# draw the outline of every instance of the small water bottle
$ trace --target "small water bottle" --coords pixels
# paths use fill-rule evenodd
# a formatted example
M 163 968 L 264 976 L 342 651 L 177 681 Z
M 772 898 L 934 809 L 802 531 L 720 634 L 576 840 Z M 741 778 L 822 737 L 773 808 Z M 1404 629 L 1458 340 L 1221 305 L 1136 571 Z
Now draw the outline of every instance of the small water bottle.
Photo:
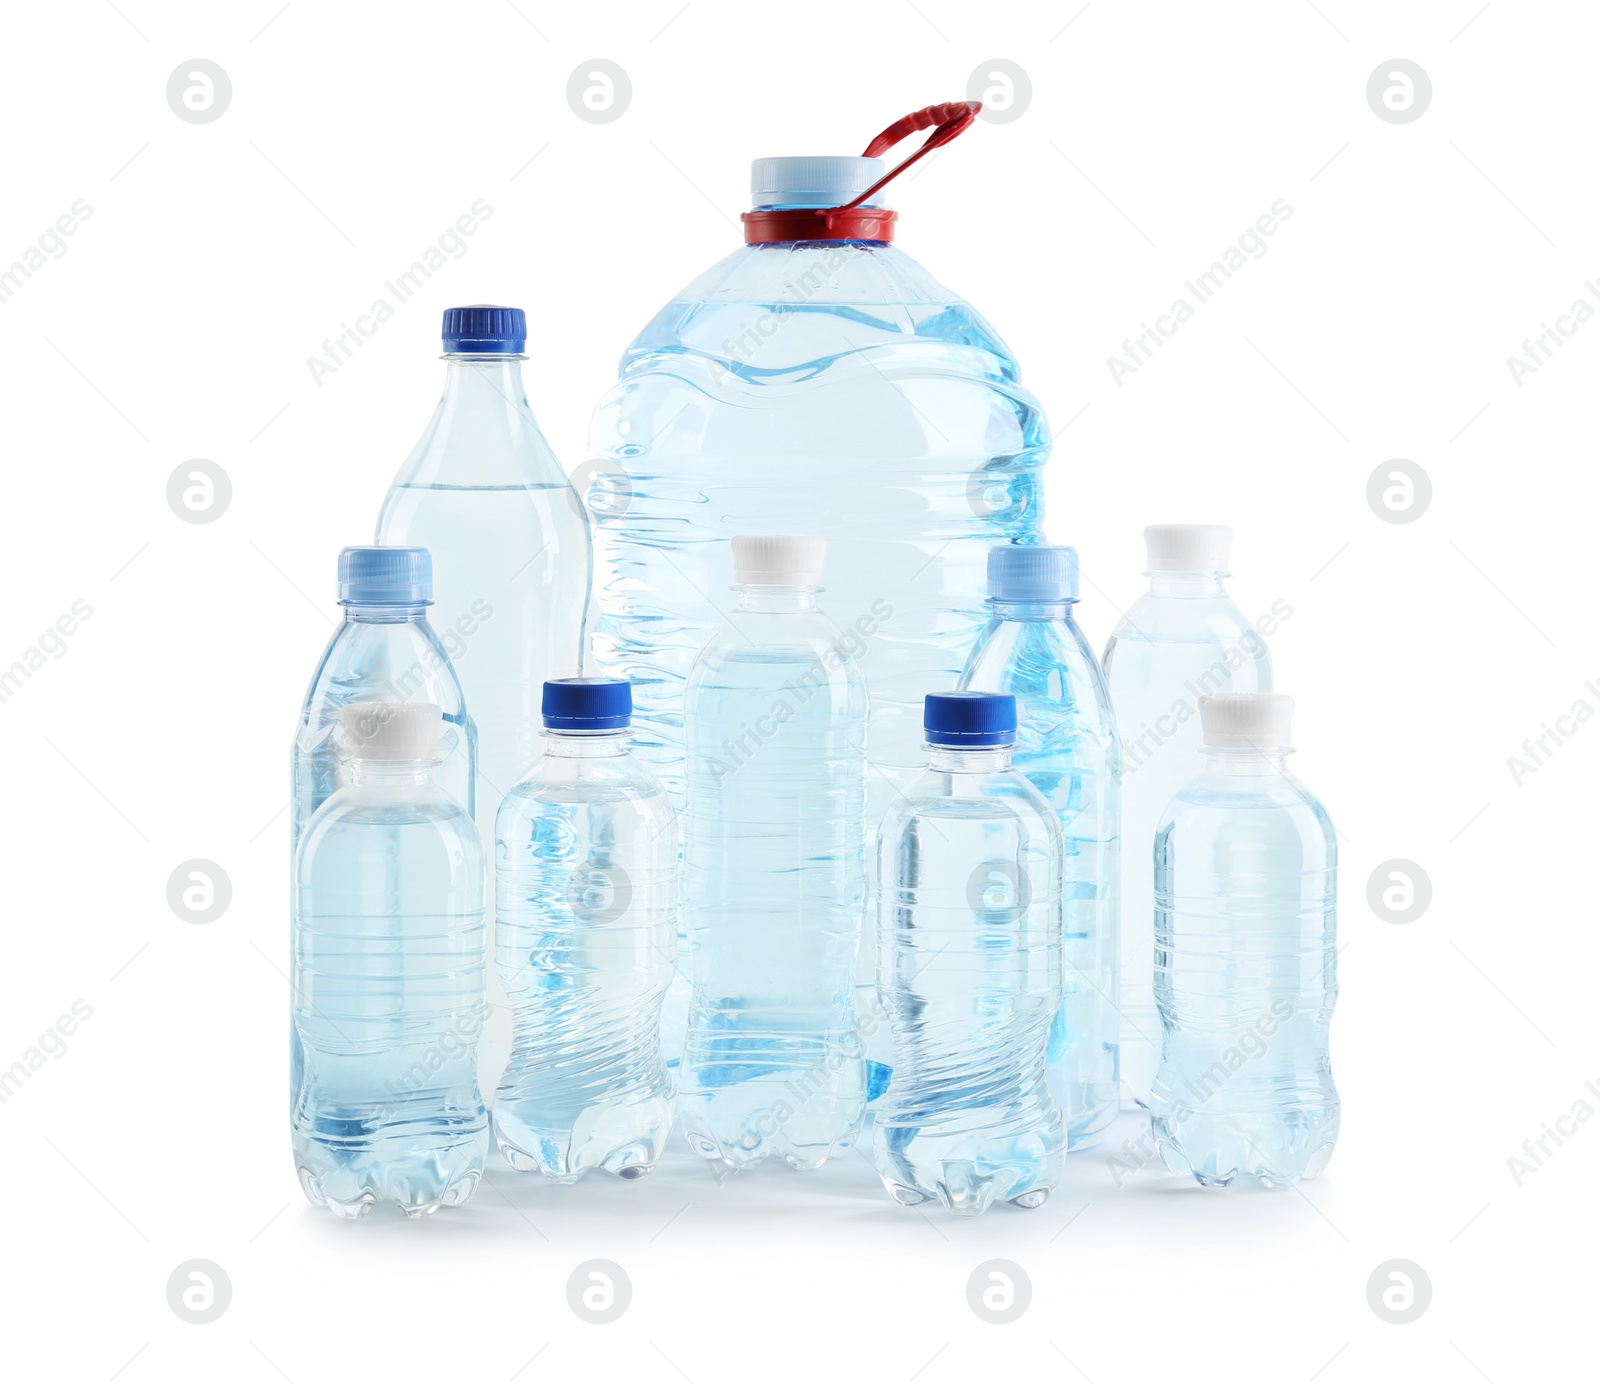
M 1052 1026 L 1047 1060 L 1052 1090 L 1066 1120 L 1069 1149 L 1096 1144 L 1119 1110 L 1118 930 L 1120 752 L 1107 689 L 1098 664 L 1072 614 L 1079 586 L 1077 553 L 1070 547 L 1001 545 L 989 550 L 988 575 L 990 618 L 970 656 L 960 683 L 961 689 L 1010 693 L 1017 699 L 1018 728 L 1012 762 L 1045 797 L 1061 823 L 1064 837 L 1064 1001 Z
M 1046 1076 L 1046 1045 L 1051 1024 L 1062 1003 L 1062 831 L 1051 805 L 1010 762 L 1017 725 L 1016 700 L 1008 694 L 959 692 L 929 695 L 924 703 L 928 766 L 887 813 L 878 837 L 880 989 L 893 1031 L 894 1063 L 889 1086 L 876 1111 L 873 1140 L 876 1165 L 889 1193 L 904 1206 L 936 1199 L 956 1215 L 977 1215 L 999 1200 L 1030 1209 L 1043 1204 L 1061 1176 L 1066 1129 Z
M 1331 1155 L 1340 1124 L 1340 1104 L 1331 1073 L 1327 1033 L 1336 997 L 1336 843 L 1333 825 L 1319 801 L 1286 770 L 1293 699 L 1278 694 L 1223 694 L 1201 700 L 1205 766 L 1170 803 L 1155 841 L 1156 991 L 1164 1039 L 1149 1110 L 1164 1165 L 1210 1186 L 1224 1186 L 1241 1177 L 1279 1188 L 1320 1173 Z
M 291 853 L 316 809 L 341 785 L 345 759 L 336 740 L 342 708 L 353 701 L 395 700 L 427 702 L 439 708 L 454 737 L 434 777 L 453 798 L 473 809 L 477 733 L 466 713 L 461 687 L 449 656 L 426 617 L 433 598 L 432 561 L 426 548 L 366 546 L 344 548 L 338 558 L 338 598 L 344 614 L 318 664 L 305 697 L 292 751 Z
M 1155 525 L 1144 529 L 1150 587 L 1125 613 L 1106 646 L 1103 664 L 1122 747 L 1122 864 L 1120 960 L 1121 1021 L 1120 1060 L 1122 1079 L 1132 1103 L 1147 1105 L 1160 1047 L 1160 1028 L 1153 991 L 1154 917 L 1150 850 L 1166 804 L 1192 775 L 1201 743 L 1199 704 L 1202 697 L 1223 692 L 1270 692 L 1273 666 L 1263 637 L 1229 597 L 1225 584 L 1232 531 L 1221 525 Z
M 438 706 L 422 702 L 359 701 L 340 712 L 346 780 L 311 817 L 296 852 L 292 949 L 291 1128 L 297 1174 L 310 1201 L 352 1219 L 379 1202 L 393 1202 L 412 1218 L 467 1201 L 481 1178 L 489 1125 L 475 1076 L 476 1042 L 486 1016 L 483 976 L 485 870 L 479 837 L 468 811 L 432 779 L 441 755 L 442 717 Z
M 853 1146 L 866 1103 L 865 1067 L 854 1001 L 854 969 L 866 893 L 864 832 L 866 684 L 837 627 L 817 608 L 826 543 L 818 537 L 739 537 L 732 539 L 738 608 L 702 651 L 687 676 L 684 706 L 687 765 L 684 883 L 692 991 L 679 1082 L 679 1111 L 691 1145 L 703 1157 L 737 1170 L 777 1155 L 796 1168 L 813 1168 Z
M 632 693 L 625 679 L 574 678 L 546 681 L 543 692 L 544 754 L 506 796 L 497 816 L 497 966 L 513 1012 L 513 1050 L 492 1111 L 496 1140 L 511 1165 L 569 1184 L 596 1167 L 630 1180 L 653 1171 L 674 1116 L 673 1085 L 662 1054 L 661 1009 L 675 964 L 678 853 L 676 815 L 660 782 L 628 753 Z

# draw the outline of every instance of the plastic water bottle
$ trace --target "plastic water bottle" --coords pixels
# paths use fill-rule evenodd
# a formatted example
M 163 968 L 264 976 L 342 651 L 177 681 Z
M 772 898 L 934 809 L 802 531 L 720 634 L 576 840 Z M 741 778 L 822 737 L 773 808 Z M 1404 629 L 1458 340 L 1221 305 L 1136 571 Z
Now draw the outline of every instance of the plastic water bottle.
M 338 562 L 338 594 L 344 617 L 322 655 L 304 701 L 292 751 L 291 852 L 316 809 L 346 781 L 344 757 L 336 739 L 343 707 L 354 701 L 394 700 L 428 702 L 440 708 L 454 743 L 441 747 L 442 762 L 434 778 L 451 796 L 471 809 L 474 800 L 475 730 L 467 716 L 461 688 L 448 655 L 426 617 L 433 596 L 430 553 L 422 548 L 350 547 L 341 551 Z
M 475 1077 L 475 1048 L 485 1014 L 483 984 L 484 863 L 478 834 L 466 809 L 434 782 L 443 726 L 439 707 L 419 702 L 364 701 L 348 704 L 340 714 L 349 780 L 321 805 L 306 828 L 295 857 L 291 1057 L 291 1126 L 297 1172 L 309 1200 L 349 1219 L 378 1203 L 393 1202 L 412 1218 L 466 1201 L 481 1178 L 489 1126 Z
M 1049 451 L 1049 429 L 1009 350 L 982 316 L 893 243 L 896 219 L 878 190 L 853 210 L 829 213 L 891 177 L 881 156 L 913 130 L 938 122 L 940 137 L 968 126 L 974 109 L 959 102 L 896 122 L 863 155 L 756 159 L 744 244 L 678 293 L 647 324 L 623 355 L 617 384 L 596 409 L 590 494 L 597 550 L 595 654 L 600 670 L 635 683 L 637 750 L 676 795 L 683 789 L 683 685 L 698 651 L 721 620 L 710 598 L 733 580 L 727 538 L 763 532 L 816 533 L 829 540 L 829 612 L 843 630 L 858 632 L 871 693 L 869 820 L 878 821 L 889 800 L 921 769 L 921 698 L 929 688 L 952 687 L 985 617 L 980 594 L 988 548 L 998 541 L 1040 542 L 1042 466 Z M 1009 232 L 993 232 L 993 254 L 1009 254 Z
M 1272 661 L 1262 636 L 1224 589 L 1232 530 L 1218 525 L 1159 525 L 1144 529 L 1150 589 L 1129 608 L 1107 643 L 1103 663 L 1123 752 L 1120 1056 L 1123 1083 L 1136 1104 L 1147 1105 L 1160 1047 L 1160 1027 L 1154 1001 L 1154 908 L 1151 854 L 1157 826 L 1169 801 L 1194 773 L 1201 742 L 1199 703 L 1204 696 L 1227 692 L 1264 692 L 1272 690 Z
M 1016 701 L 1011 695 L 960 691 L 926 697 L 927 769 L 888 812 L 879 834 L 879 987 L 893 1029 L 894 1065 L 888 1090 L 876 1109 L 873 1139 L 876 1164 L 887 1189 L 903 1205 L 935 1199 L 956 1215 L 976 1215 L 998 1200 L 1029 1208 L 1043 1204 L 1061 1176 L 1066 1129 L 1046 1076 L 1048 1030 L 1062 1003 L 1062 831 L 1051 805 L 1010 762 L 1017 724 Z
M 1016 698 L 1018 723 L 1012 763 L 1044 796 L 1060 821 L 1064 839 L 1064 1000 L 1051 1029 L 1047 1060 L 1052 1090 L 1066 1120 L 1069 1149 L 1095 1143 L 1118 1113 L 1118 931 L 1120 751 L 1106 686 L 1098 664 L 1071 612 L 1079 594 L 1078 555 L 1071 547 L 1003 546 L 991 550 L 988 567 L 990 619 L 969 659 L 960 688 L 1012 694 Z
M 545 754 L 507 796 L 498 813 L 496 962 L 514 1014 L 514 1047 L 492 1114 L 497 1143 L 513 1167 L 569 1183 L 595 1167 L 631 1179 L 653 1171 L 673 1121 L 672 1081 L 664 1065 L 660 1031 L 662 1001 L 675 965 L 678 854 L 676 816 L 659 782 L 627 752 L 632 697 L 627 682 L 580 678 L 546 681 L 543 697 Z
M 1169 1171 L 1191 1173 L 1203 1185 L 1226 1185 L 1240 1176 L 1281 1187 L 1321 1172 L 1332 1152 L 1340 1124 L 1340 1103 L 1331 1075 L 1328 1035 L 1336 994 L 1336 838 L 1321 803 L 1286 770 L 1293 699 L 1275 694 L 1224 694 L 1203 699 L 1204 767 L 1170 803 L 1156 839 L 1156 992 L 1163 1032 L 1161 1057 L 1149 1107 L 1158 1148 Z
M 436 580 L 434 623 L 460 677 L 478 734 L 478 789 L 475 813 L 492 870 L 496 810 L 501 800 L 539 755 L 540 699 L 544 680 L 582 673 L 591 555 L 587 515 L 530 411 L 520 372 L 527 331 L 522 309 L 477 305 L 444 311 L 445 390 L 430 424 L 394 479 L 377 522 L 378 543 L 426 545 L 433 555 Z M 510 1012 L 493 968 L 488 983 L 492 1014 L 481 1045 L 480 1084 L 491 1092 L 510 1052 Z
M 853 997 L 853 976 L 865 898 L 863 737 L 867 707 L 866 681 L 835 625 L 817 608 L 825 546 L 817 537 L 734 537 L 738 608 L 702 651 L 690 672 L 684 703 L 688 756 L 683 892 L 693 991 L 679 1079 L 679 1112 L 691 1145 L 701 1156 L 738 1170 L 775 1155 L 797 1168 L 812 1168 L 850 1148 L 860 1129 L 866 1100 L 864 1064 Z

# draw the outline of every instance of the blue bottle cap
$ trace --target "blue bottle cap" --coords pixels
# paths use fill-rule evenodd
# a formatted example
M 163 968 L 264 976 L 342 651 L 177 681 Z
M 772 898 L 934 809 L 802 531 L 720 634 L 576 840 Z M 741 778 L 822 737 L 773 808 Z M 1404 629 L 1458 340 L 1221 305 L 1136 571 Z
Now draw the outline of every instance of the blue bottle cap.
M 1073 547 L 1001 545 L 989 549 L 987 572 L 989 597 L 993 600 L 1013 602 L 1076 602 L 1079 597 L 1078 556 Z
M 579 677 L 546 681 L 543 685 L 542 717 L 545 728 L 560 731 L 599 731 L 627 729 L 631 721 L 632 705 L 630 681 L 623 679 Z
M 359 546 L 341 549 L 338 565 L 339 600 L 341 604 L 411 605 L 432 604 L 432 565 L 429 551 L 422 547 Z
M 449 354 L 522 354 L 526 343 L 526 319 L 523 309 L 491 305 L 470 305 L 445 309 L 443 316 L 442 334 L 444 351 Z
M 928 694 L 925 700 L 924 728 L 927 743 L 942 746 L 976 748 L 1012 745 L 1015 741 L 1017 724 L 1016 698 L 1009 694 L 970 691 Z

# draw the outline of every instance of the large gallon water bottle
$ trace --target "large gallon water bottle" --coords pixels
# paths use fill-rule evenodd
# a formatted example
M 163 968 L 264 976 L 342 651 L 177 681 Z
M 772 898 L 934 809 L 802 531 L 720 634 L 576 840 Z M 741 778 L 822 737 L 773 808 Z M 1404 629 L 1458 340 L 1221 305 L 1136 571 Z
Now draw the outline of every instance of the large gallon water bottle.
M 441 709 L 419 702 L 366 701 L 347 704 L 340 716 L 349 779 L 312 815 L 296 852 L 292 955 L 291 1128 L 297 1174 L 310 1201 L 353 1219 L 378 1202 L 393 1202 L 413 1218 L 467 1200 L 481 1177 L 489 1127 L 475 1077 L 475 1048 L 483 1017 L 484 863 L 479 836 L 466 809 L 433 781 L 441 743 Z
M 597 544 L 595 655 L 602 671 L 634 681 L 637 750 L 677 795 L 683 780 L 682 690 L 691 662 L 721 618 L 714 598 L 733 580 L 727 538 L 748 533 L 814 533 L 829 540 L 829 613 L 863 647 L 860 658 L 871 688 L 869 803 L 873 822 L 919 767 L 922 695 L 953 684 L 984 620 L 982 587 L 988 548 L 997 541 L 1038 542 L 1041 519 L 1039 472 L 1050 446 L 1045 420 L 1003 341 L 983 318 L 894 243 L 896 213 L 884 208 L 882 188 L 891 176 L 881 156 L 913 131 L 938 126 L 918 156 L 969 126 L 977 107 L 962 101 L 905 117 L 869 144 L 864 155 L 757 159 L 752 175 L 754 210 L 743 217 L 746 243 L 679 292 L 643 329 L 622 358 L 619 381 L 596 410 L 589 496 Z M 973 235 L 991 234 L 995 254 L 1008 253 L 1009 234 L 973 219 Z
M 439 707 L 450 730 L 435 781 L 470 810 L 473 804 L 476 737 L 451 660 L 426 616 L 432 601 L 432 567 L 429 552 L 422 548 L 350 547 L 341 551 L 338 562 L 338 597 L 344 613 L 313 674 L 301 712 L 291 755 L 291 852 L 317 808 L 345 781 L 346 759 L 336 737 L 343 707 L 353 701 L 393 700 L 426 702 Z
M 814 1167 L 852 1146 L 863 1120 L 867 1085 L 852 988 L 865 896 L 863 739 L 867 706 L 865 679 L 834 625 L 817 607 L 825 546 L 817 537 L 740 537 L 732 541 L 739 607 L 705 647 L 690 671 L 684 705 L 689 752 L 684 861 L 684 908 L 693 988 L 679 1076 L 679 1112 L 692 1147 L 705 1158 L 737 1170 L 776 1155 L 798 1169 Z
M 678 858 L 676 816 L 660 783 L 627 752 L 631 699 L 625 681 L 577 678 L 546 682 L 543 697 L 545 754 L 506 797 L 498 813 L 496 961 L 514 1013 L 514 1047 L 492 1114 L 498 1144 L 514 1168 L 535 1169 L 562 1183 L 597 1167 L 631 1179 L 652 1171 L 674 1119 L 673 1084 L 662 1057 L 661 1005 L 675 966 Z
M 1232 601 L 1224 585 L 1232 530 L 1216 525 L 1156 525 L 1144 529 L 1150 589 L 1127 610 L 1108 642 L 1102 661 L 1123 750 L 1121 857 L 1122 877 L 1120 961 L 1122 1080 L 1134 1103 L 1147 1105 L 1160 1047 L 1160 1027 L 1154 999 L 1154 906 L 1151 859 L 1155 834 L 1169 800 L 1194 774 L 1201 743 L 1199 700 L 1214 693 L 1271 691 L 1273 666 L 1263 637 Z
M 1170 802 L 1156 841 L 1156 991 L 1163 1031 L 1162 1054 L 1150 1101 L 1153 1128 L 1165 1166 L 1208 1185 L 1225 1185 L 1240 1177 L 1280 1187 L 1320 1173 L 1331 1155 L 1340 1126 L 1340 1104 L 1330 1071 L 1329 1025 L 1336 998 L 1336 837 L 1321 803 L 1286 770 L 1293 699 L 1280 695 L 1223 694 L 1202 700 L 1205 766 Z
M 1061 1175 L 1067 1133 L 1045 1072 L 1048 1032 L 1062 1001 L 1062 831 L 1049 803 L 1010 762 L 1017 725 L 1016 699 L 1009 695 L 960 691 L 926 698 L 927 769 L 886 814 L 879 836 L 879 988 L 893 1029 L 894 1063 L 889 1087 L 876 1109 L 873 1139 L 876 1165 L 888 1191 L 903 1205 L 936 1199 L 956 1215 L 976 1215 L 1002 1199 L 1028 1209 L 1043 1204 Z
M 1013 694 L 1017 702 L 1018 727 L 1012 763 L 1051 804 L 1064 834 L 1064 1000 L 1051 1029 L 1047 1061 L 1053 1092 L 1067 1122 L 1069 1149 L 1096 1143 L 1118 1111 L 1118 930 L 1120 750 L 1102 672 L 1071 612 L 1079 593 L 1078 556 L 1071 547 L 1003 546 L 991 550 L 988 569 L 991 618 L 972 653 L 960 684 L 962 689 Z
M 502 798 L 539 755 L 540 699 L 544 680 L 582 673 L 585 612 L 589 596 L 591 553 L 587 516 L 530 411 L 521 376 L 527 325 L 521 309 L 480 305 L 447 309 L 442 320 L 446 386 L 434 416 L 390 487 L 377 523 L 378 543 L 426 545 L 433 555 L 435 578 L 434 624 L 459 674 L 478 734 L 478 782 L 475 812 L 492 872 L 496 811 Z M 510 1013 L 495 970 L 489 969 L 490 1018 L 481 1045 L 480 1082 L 491 1092 L 510 1050 Z

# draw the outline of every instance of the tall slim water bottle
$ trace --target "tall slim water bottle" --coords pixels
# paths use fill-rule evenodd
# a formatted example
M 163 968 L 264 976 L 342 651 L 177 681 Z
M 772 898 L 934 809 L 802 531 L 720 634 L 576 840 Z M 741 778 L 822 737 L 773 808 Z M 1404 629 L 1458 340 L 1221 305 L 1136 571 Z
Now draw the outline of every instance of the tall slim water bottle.
M 1062 1002 L 1062 831 L 1055 811 L 1010 760 L 1018 724 L 1012 695 L 959 691 L 926 697 L 927 768 L 890 809 L 878 834 L 879 988 L 894 1033 L 894 1072 L 874 1117 L 874 1156 L 881 1178 L 894 1199 L 908 1206 L 935 1199 L 956 1215 L 977 1215 L 999 1200 L 1032 1209 L 1045 1201 L 1061 1175 L 1067 1133 L 1045 1071 L 1048 1033 Z
M 414 547 L 348 547 L 338 558 L 338 597 L 344 616 L 320 659 L 303 703 L 291 756 L 291 852 L 316 809 L 346 781 L 346 758 L 336 738 L 343 707 L 353 701 L 421 701 L 440 707 L 451 743 L 443 747 L 435 780 L 470 811 L 474 802 L 476 737 L 451 660 L 426 616 L 433 599 L 431 559 L 427 549 Z
M 1158 1148 L 1169 1171 L 1190 1173 L 1204 1185 L 1225 1185 L 1242 1176 L 1277 1188 L 1320 1173 L 1331 1155 L 1340 1124 L 1340 1102 L 1331 1074 L 1328 1035 L 1336 995 L 1336 837 L 1322 804 L 1286 770 L 1293 699 L 1278 694 L 1226 694 L 1203 698 L 1204 766 L 1170 802 L 1155 842 L 1156 988 L 1164 1040 L 1149 1107 Z
M 860 1130 L 867 1086 L 852 988 L 865 898 L 864 811 L 866 684 L 837 627 L 818 609 L 825 545 L 818 537 L 739 537 L 732 540 L 738 607 L 690 668 L 684 699 L 688 779 L 685 821 L 684 900 L 692 986 L 688 1029 L 679 1071 L 679 1110 L 690 1144 L 703 1157 L 738 1170 L 775 1155 L 797 1168 L 812 1168 L 850 1148 Z
M 597 1167 L 629 1180 L 653 1171 L 673 1122 L 673 1088 L 662 1054 L 660 1010 L 676 961 L 678 850 L 676 816 L 659 782 L 628 753 L 631 695 L 626 681 L 575 677 L 545 682 L 543 698 L 545 753 L 505 798 L 497 817 L 497 964 L 514 1013 L 514 1047 L 492 1114 L 497 1142 L 511 1165 L 569 1183 Z
M 1121 1025 L 1120 1062 L 1123 1083 L 1135 1103 L 1147 1106 L 1160 1048 L 1160 1029 L 1154 998 L 1154 905 L 1150 851 L 1166 804 L 1192 775 L 1201 743 L 1199 703 L 1207 694 L 1272 690 L 1272 660 L 1260 632 L 1235 605 L 1224 586 L 1232 531 L 1221 525 L 1155 525 L 1144 529 L 1150 587 L 1126 612 L 1107 643 L 1103 663 L 1123 752 L 1121 855 L 1122 875 L 1120 958 Z
M 495 816 L 500 800 L 539 755 L 540 699 L 544 680 L 582 673 L 591 555 L 587 514 L 531 414 L 521 376 L 527 327 L 522 309 L 477 305 L 444 311 L 445 388 L 433 418 L 392 483 L 376 526 L 379 543 L 426 545 L 433 555 L 436 586 L 434 624 L 459 674 L 477 730 L 479 779 L 475 812 L 492 872 Z M 510 1013 L 496 973 L 489 969 L 490 1018 L 480 1050 L 480 1082 L 491 1092 L 510 1052 Z
M 389 1201 L 413 1218 L 466 1201 L 481 1178 L 489 1124 L 475 1078 L 475 1050 L 483 1016 L 484 861 L 478 834 L 466 809 L 434 782 L 443 725 L 439 707 L 421 702 L 357 701 L 342 708 L 339 740 L 348 759 L 345 782 L 313 814 L 296 849 L 292 949 L 291 1130 L 297 1173 L 308 1199 L 350 1219 Z
M 990 551 L 988 573 L 990 619 L 969 658 L 959 688 L 1011 694 L 1016 698 L 1018 723 L 1012 763 L 1048 801 L 1061 824 L 1064 840 L 1064 1000 L 1051 1028 L 1047 1060 L 1053 1094 L 1066 1120 L 1069 1149 L 1096 1143 L 1119 1110 L 1118 932 L 1120 748 L 1102 672 L 1071 612 L 1079 595 L 1078 556 L 1071 547 L 999 546 Z

